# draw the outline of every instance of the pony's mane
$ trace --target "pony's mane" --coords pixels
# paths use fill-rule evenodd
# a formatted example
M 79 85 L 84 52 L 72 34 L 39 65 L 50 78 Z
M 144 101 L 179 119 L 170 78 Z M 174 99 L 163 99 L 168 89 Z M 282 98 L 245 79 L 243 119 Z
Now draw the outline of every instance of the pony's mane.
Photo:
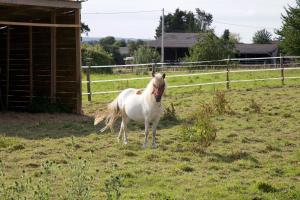
M 143 93 L 147 94 L 151 94 L 153 90 L 153 84 L 156 78 L 162 78 L 162 74 L 158 73 L 157 74 L 156 73 L 154 77 L 152 77 L 152 78 L 149 82 L 146 88 Z M 166 83 L 166 81 L 164 80 L 165 85 Z

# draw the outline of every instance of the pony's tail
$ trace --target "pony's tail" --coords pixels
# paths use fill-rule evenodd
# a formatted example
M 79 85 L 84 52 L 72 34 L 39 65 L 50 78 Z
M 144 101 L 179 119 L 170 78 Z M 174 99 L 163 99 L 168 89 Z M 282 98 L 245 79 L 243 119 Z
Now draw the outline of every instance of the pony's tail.
M 95 118 L 94 125 L 96 125 L 98 124 L 105 119 L 105 124 L 106 126 L 99 131 L 103 132 L 108 128 L 110 128 L 112 132 L 113 131 L 113 127 L 114 123 L 118 118 L 121 114 L 120 109 L 118 103 L 118 96 L 114 101 L 107 105 L 107 111 L 101 115 L 100 115 Z

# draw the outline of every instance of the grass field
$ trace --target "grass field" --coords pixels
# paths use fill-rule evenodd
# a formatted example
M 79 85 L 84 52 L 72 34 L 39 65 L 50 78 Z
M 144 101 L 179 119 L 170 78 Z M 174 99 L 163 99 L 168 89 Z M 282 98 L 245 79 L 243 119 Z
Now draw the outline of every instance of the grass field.
M 300 199 L 300 80 L 288 80 L 283 88 L 279 79 L 275 81 L 231 84 L 231 90 L 226 91 L 226 97 L 232 112 L 228 114 L 214 115 L 212 120 L 217 129 L 217 137 L 211 146 L 201 151 L 182 139 L 181 131 L 183 121 L 202 104 L 211 102 L 217 89 L 225 89 L 225 86 L 216 86 L 169 89 L 163 100 L 166 107 L 173 103 L 175 107 L 177 120 L 164 119 L 160 122 L 157 137 L 158 149 L 142 148 L 143 135 L 141 133 L 144 126 L 137 124 L 130 124 L 129 145 L 118 144 L 114 133 L 98 133 L 99 127 L 93 127 L 93 114 L 116 96 L 116 94 L 94 96 L 91 104 L 84 98 L 84 116 L 61 114 L 52 114 L 0 113 L 0 124 L 0 199 L 23 199 L 24 195 L 31 199 L 102 199 L 116 199 L 120 194 L 120 199 L 189 199 L 272 200 Z M 144 87 L 147 80 L 127 83 L 95 84 L 92 89 L 96 91 L 121 89 L 125 87 Z M 169 85 L 225 80 L 225 75 L 218 75 L 214 77 L 190 77 L 179 79 L 168 79 Z M 246 75 L 236 74 L 234 79 L 246 79 L 267 76 L 278 76 L 279 72 L 255 73 Z M 92 75 L 93 80 L 114 78 L 119 75 Z M 299 71 L 289 72 L 291 76 L 299 75 Z M 260 113 L 254 108 L 260 108 Z

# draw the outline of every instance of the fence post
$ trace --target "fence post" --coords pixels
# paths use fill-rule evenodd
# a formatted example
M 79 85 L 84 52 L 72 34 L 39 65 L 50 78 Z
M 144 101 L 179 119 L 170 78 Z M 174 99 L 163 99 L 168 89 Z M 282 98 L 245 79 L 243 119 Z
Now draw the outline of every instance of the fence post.
M 156 65 L 155 60 L 152 60 L 152 73 L 155 73 L 156 71 Z
M 89 58 L 88 59 L 88 63 L 87 61 L 88 67 L 86 73 L 87 85 L 88 101 L 90 102 L 92 101 L 92 97 L 91 84 L 90 74 L 91 64 L 91 60 L 93 59 Z
M 284 84 L 284 78 L 285 80 L 284 73 L 284 67 L 282 54 L 280 54 L 280 61 L 281 75 L 281 82 L 283 86 Z
M 228 58 L 226 69 L 227 73 L 226 71 L 226 87 L 228 91 L 230 89 L 230 85 L 229 72 L 230 58 L 230 57 L 229 55 Z

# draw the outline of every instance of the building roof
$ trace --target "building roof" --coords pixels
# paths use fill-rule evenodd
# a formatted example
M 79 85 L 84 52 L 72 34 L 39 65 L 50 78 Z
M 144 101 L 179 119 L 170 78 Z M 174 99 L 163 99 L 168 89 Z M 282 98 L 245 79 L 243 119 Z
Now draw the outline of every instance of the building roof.
M 200 36 L 200 34 L 198 33 L 165 33 L 164 38 L 164 47 L 175 48 L 189 48 L 193 46 L 197 41 Z M 151 41 L 148 43 L 150 47 L 154 47 L 156 48 L 161 47 L 161 37 L 160 37 L 155 40 Z
M 17 5 L 36 6 L 47 7 L 60 8 L 81 8 L 81 2 L 84 2 L 81 0 L 0 0 L 0 5 Z
M 236 44 L 236 50 L 241 54 L 267 54 L 272 55 L 274 52 L 278 51 L 278 45 L 277 43 L 267 44 L 250 44 L 238 43 L 240 44 Z
M 201 36 L 201 33 L 165 33 L 164 40 L 164 47 L 167 48 L 189 48 L 193 46 Z M 236 50 L 241 54 L 267 54 L 271 55 L 275 52 L 278 51 L 278 44 L 279 43 L 276 42 L 269 44 L 246 44 L 242 43 L 236 44 Z M 155 40 L 149 42 L 148 44 L 150 47 L 159 48 L 161 47 L 161 37 L 160 37 Z

